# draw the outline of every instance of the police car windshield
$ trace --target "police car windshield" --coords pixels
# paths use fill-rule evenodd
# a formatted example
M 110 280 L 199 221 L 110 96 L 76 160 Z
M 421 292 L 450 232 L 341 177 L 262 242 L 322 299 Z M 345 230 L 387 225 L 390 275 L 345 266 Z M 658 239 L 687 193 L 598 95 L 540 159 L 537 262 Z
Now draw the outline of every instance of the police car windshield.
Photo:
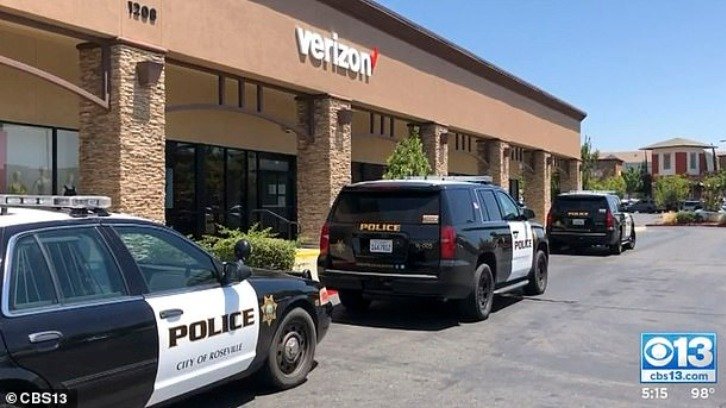
M 366 191 L 364 192 L 342 192 L 332 215 L 332 222 L 351 223 L 363 221 L 394 221 L 398 223 L 411 223 L 420 224 L 424 215 L 439 215 L 439 192 L 420 192 L 392 191 L 374 192 Z

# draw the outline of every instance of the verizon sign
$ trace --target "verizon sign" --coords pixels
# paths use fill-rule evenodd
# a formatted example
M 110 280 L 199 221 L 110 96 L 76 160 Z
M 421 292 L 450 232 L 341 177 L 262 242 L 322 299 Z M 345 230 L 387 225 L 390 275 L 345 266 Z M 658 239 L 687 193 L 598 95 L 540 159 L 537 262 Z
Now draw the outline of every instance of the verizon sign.
M 299 53 L 317 61 L 329 63 L 337 68 L 362 75 L 370 78 L 376 65 L 378 54 L 378 49 L 374 48 L 369 52 L 360 50 L 354 47 L 339 42 L 337 33 L 331 32 L 330 36 L 325 37 L 318 33 L 298 27 L 296 27 L 296 34 Z

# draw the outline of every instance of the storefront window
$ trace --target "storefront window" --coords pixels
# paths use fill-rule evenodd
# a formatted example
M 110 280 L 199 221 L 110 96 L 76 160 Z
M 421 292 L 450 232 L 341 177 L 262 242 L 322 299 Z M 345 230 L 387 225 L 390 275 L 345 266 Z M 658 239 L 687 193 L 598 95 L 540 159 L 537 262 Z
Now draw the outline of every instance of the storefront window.
M 353 183 L 365 181 L 378 180 L 382 179 L 384 172 L 385 174 L 386 169 L 385 165 L 367 163 L 359 162 L 352 162 L 351 167 L 351 178 Z
M 277 225 L 276 217 L 265 217 L 260 209 L 268 210 L 288 219 L 294 219 L 294 173 L 290 171 L 294 166 L 294 159 L 290 156 L 255 152 L 214 146 L 168 141 L 167 145 L 166 194 L 166 213 L 168 224 L 183 234 L 199 235 L 217 233 L 217 225 L 245 229 L 257 222 L 285 234 L 289 230 Z
M 69 187 L 68 195 L 74 193 L 78 170 L 78 133 L 74 131 L 47 127 L 6 123 L 0 122 L 0 192 L 11 194 L 61 194 L 65 192 L 64 185 Z
M 226 225 L 231 228 L 243 228 L 245 224 L 246 206 L 244 201 L 246 182 L 246 154 L 243 150 L 227 149 L 226 168 L 227 166 L 226 177 L 227 177 L 226 190 L 227 211 L 226 216 Z
M 64 195 L 76 195 L 76 190 L 79 159 L 79 144 L 78 131 L 58 130 L 56 142 L 57 144 L 57 163 L 56 167 L 57 171 L 56 179 L 57 193 Z

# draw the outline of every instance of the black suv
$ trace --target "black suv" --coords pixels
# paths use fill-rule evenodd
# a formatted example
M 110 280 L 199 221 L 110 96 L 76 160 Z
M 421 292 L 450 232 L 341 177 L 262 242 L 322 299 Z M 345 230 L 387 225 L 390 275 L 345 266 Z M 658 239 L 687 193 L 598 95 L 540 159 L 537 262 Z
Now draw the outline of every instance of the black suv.
M 632 215 L 620 209 L 620 199 L 611 193 L 580 191 L 561 194 L 555 198 L 547 219 L 547 235 L 553 252 L 560 250 L 562 246 L 567 245 L 575 249 L 594 245 L 607 246 L 612 254 L 620 254 L 624 248 L 634 249 L 636 241 L 636 235 L 634 221 Z
M 529 296 L 544 293 L 547 284 L 548 246 L 543 227 L 529 220 L 535 216 L 531 210 L 520 207 L 505 191 L 493 185 L 456 180 L 452 177 L 441 180 L 407 180 L 363 182 L 344 187 L 337 198 L 322 229 L 318 269 L 321 280 L 327 287 L 339 290 L 341 303 L 351 312 L 367 309 L 372 296 L 427 296 L 457 301 L 465 318 L 469 320 L 485 320 L 491 310 L 493 295 L 522 287 Z

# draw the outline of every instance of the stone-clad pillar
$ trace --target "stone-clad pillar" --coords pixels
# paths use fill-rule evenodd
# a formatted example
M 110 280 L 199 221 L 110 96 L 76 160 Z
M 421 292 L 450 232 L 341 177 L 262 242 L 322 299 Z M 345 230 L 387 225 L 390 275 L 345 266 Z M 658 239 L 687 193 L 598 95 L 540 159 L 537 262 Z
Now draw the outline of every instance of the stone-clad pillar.
M 510 169 L 510 163 L 509 146 L 507 143 L 500 140 L 485 141 L 488 154 L 487 160 L 489 164 L 488 172 L 482 173 L 483 174 L 487 174 L 492 177 L 493 183 L 508 191 L 509 187 Z
M 106 195 L 112 198 L 113 210 L 136 215 L 164 222 L 165 165 L 165 85 L 163 65 L 166 58 L 161 53 L 144 50 L 123 44 L 116 44 L 109 47 L 110 108 L 108 110 L 82 98 L 80 103 L 79 156 L 79 194 Z M 86 89 L 102 97 L 102 81 L 103 69 L 101 48 L 94 44 L 83 44 L 78 47 L 80 55 L 81 84 Z M 138 82 L 137 63 L 147 61 L 161 64 L 162 68 L 158 80 L 142 85 Z
M 311 136 L 298 135 L 297 148 L 297 215 L 300 228 L 300 237 L 303 242 L 312 244 L 318 241 L 320 231 L 331 205 L 342 187 L 351 182 L 351 125 L 345 114 L 339 119 L 339 111 L 350 111 L 350 102 L 327 95 L 297 99 L 297 115 L 300 128 L 313 130 Z M 312 118 L 314 126 L 309 126 Z
M 565 171 L 560 172 L 560 191 L 564 193 L 573 190 L 580 190 L 582 187 L 582 176 L 580 170 L 580 161 L 576 159 L 567 159 L 566 164 Z
M 532 157 L 532 169 L 528 171 L 524 171 L 525 179 L 524 200 L 527 206 L 535 212 L 536 219 L 544 224 L 546 217 L 551 205 L 551 155 L 543 151 L 539 150 L 531 153 Z
M 447 138 L 448 128 L 444 126 L 434 123 L 427 123 L 420 125 L 420 135 L 426 156 L 434 174 L 444 176 L 448 174 L 448 142 Z

